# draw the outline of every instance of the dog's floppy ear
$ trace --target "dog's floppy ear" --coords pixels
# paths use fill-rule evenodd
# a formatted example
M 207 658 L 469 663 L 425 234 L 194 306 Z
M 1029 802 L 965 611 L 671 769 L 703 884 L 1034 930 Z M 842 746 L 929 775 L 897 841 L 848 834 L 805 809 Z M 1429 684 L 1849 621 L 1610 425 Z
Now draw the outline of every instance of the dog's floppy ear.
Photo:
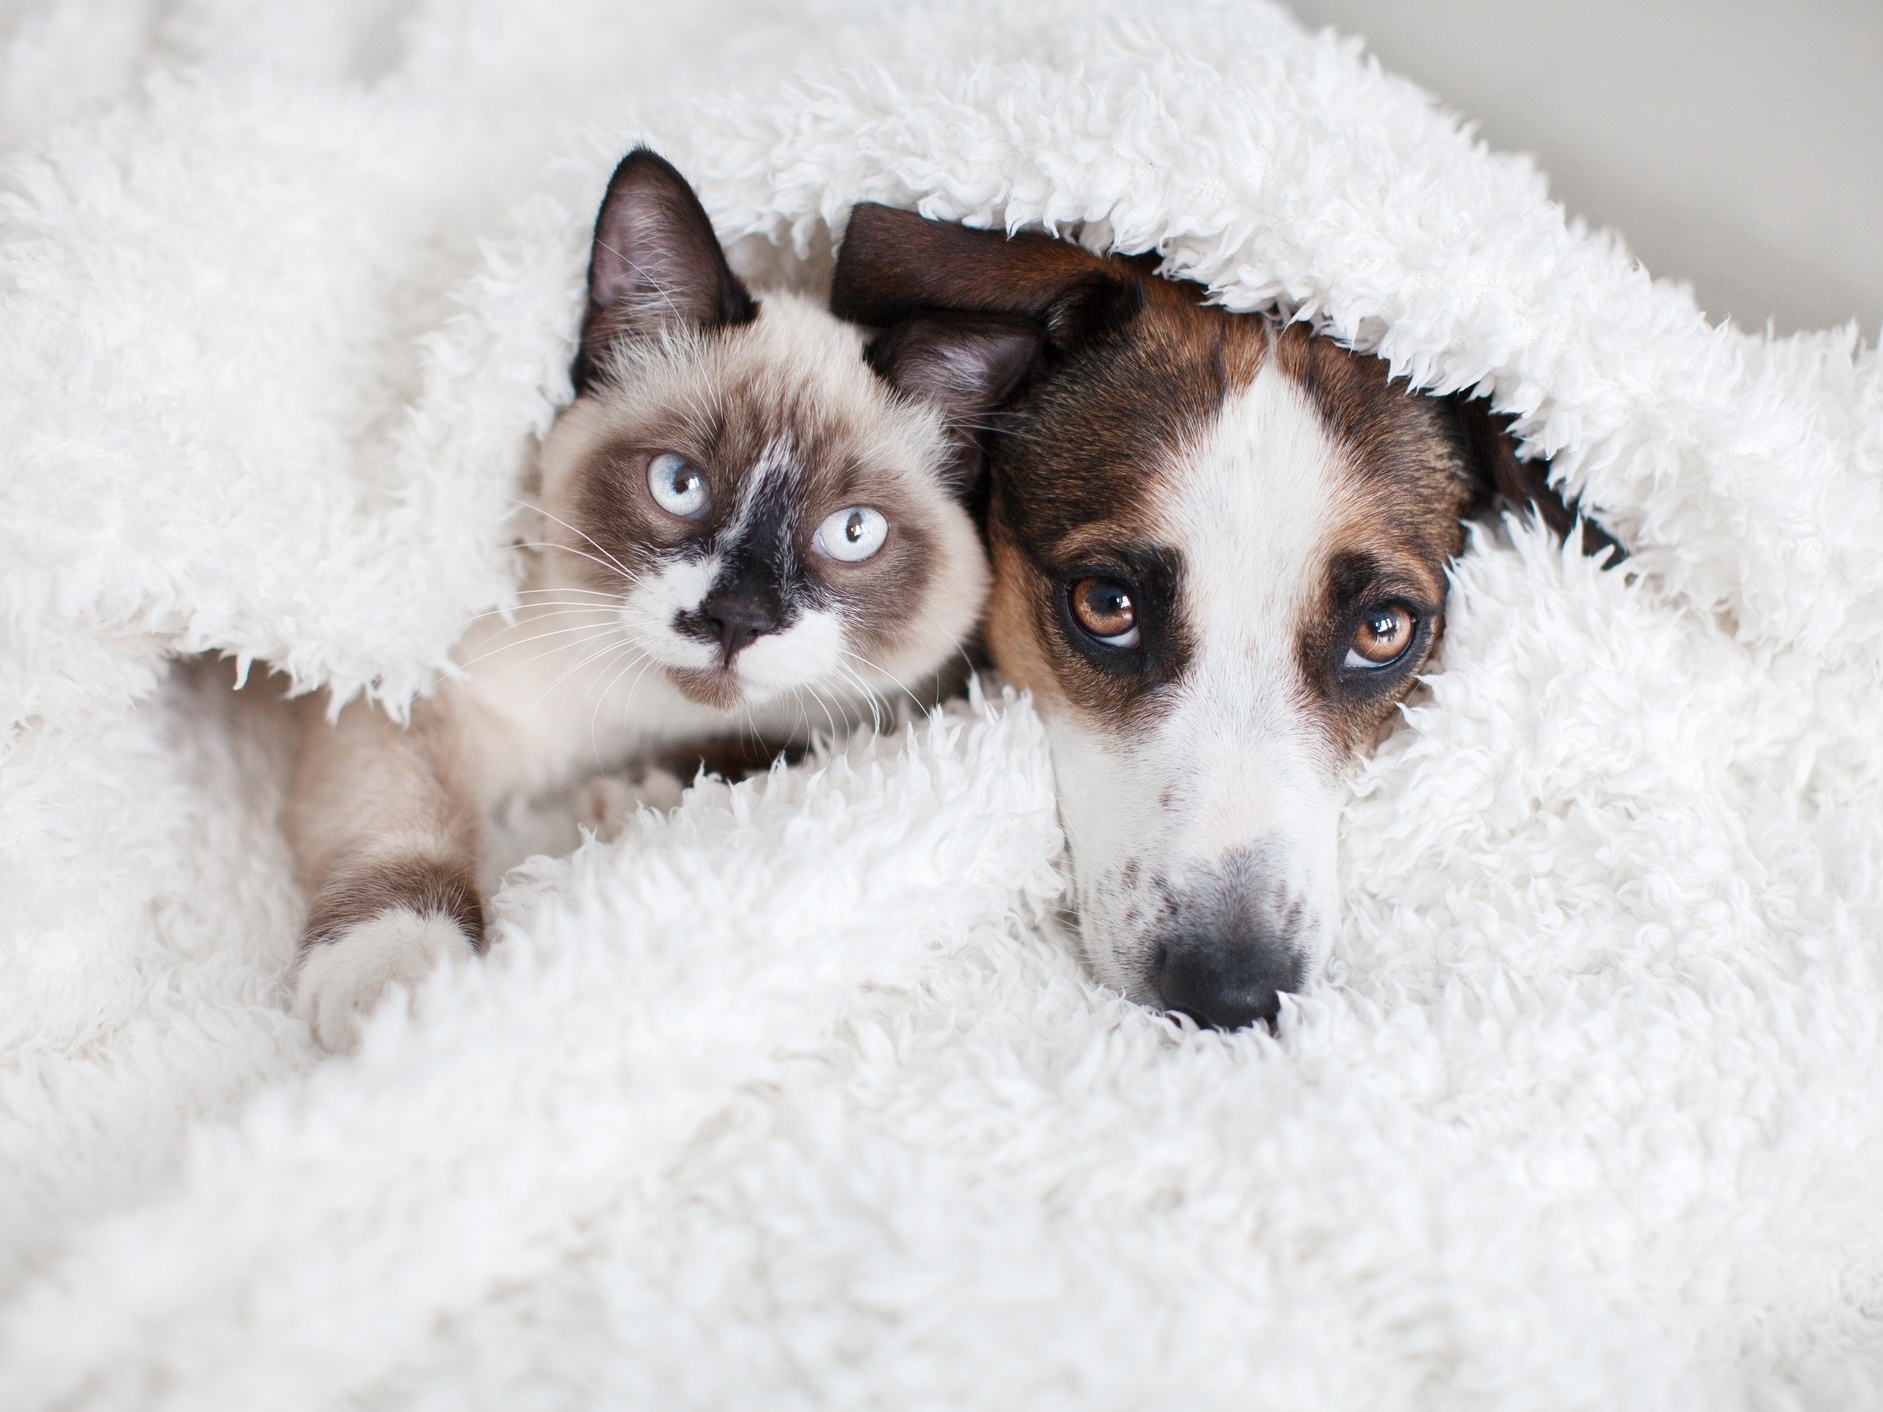
M 690 185 L 673 166 L 647 148 L 637 148 L 625 157 L 612 175 L 597 218 L 588 274 L 587 299 L 580 348 L 571 373 L 578 395 L 604 378 L 610 351 L 621 341 L 681 326 L 706 328 L 751 322 L 758 305 L 729 267 L 713 225 Z
M 1035 232 L 1013 235 L 971 228 L 872 203 L 854 206 L 837 260 L 831 295 L 831 312 L 852 322 L 883 328 L 922 313 L 948 313 L 1003 317 L 1032 324 L 1041 335 L 1043 347 L 1064 351 L 1126 321 L 1144 303 L 1141 275 L 1126 262 L 1095 255 L 1075 244 Z
M 1030 322 L 1015 318 L 940 313 L 920 314 L 896 324 L 870 344 L 866 356 L 872 368 L 892 386 L 940 410 L 956 447 L 949 487 L 965 498 L 977 487 L 983 462 L 981 436 L 991 431 L 991 418 L 1032 366 L 1040 350 L 1043 336 Z
M 1481 487 L 1480 509 L 1489 509 L 1501 502 L 1521 511 L 1531 510 L 1560 538 L 1566 538 L 1580 526 L 1582 552 L 1589 555 L 1607 553 L 1606 568 L 1626 558 L 1626 550 L 1600 526 L 1583 515 L 1579 503 L 1568 502 L 1549 484 L 1547 461 L 1520 461 L 1508 430 L 1511 418 L 1492 413 L 1485 401 L 1460 394 L 1452 397 L 1469 464 Z

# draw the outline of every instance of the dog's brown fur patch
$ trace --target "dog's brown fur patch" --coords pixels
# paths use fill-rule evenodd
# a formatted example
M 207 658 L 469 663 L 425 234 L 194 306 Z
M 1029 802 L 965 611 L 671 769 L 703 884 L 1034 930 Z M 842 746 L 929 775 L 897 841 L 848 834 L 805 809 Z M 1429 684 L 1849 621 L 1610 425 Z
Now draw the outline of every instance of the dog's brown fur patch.
M 1064 583 L 1082 573 L 1113 570 L 1147 587 L 1146 609 L 1173 608 L 1181 599 L 1182 559 L 1158 532 L 1161 496 L 1187 447 L 1207 431 L 1229 397 L 1249 386 L 1266 357 L 1267 325 L 1204 305 L 1199 288 L 1151 278 L 1123 324 L 1062 353 L 1009 409 L 994 445 L 996 464 L 987 526 L 996 569 L 988 626 L 989 647 L 1006 673 L 1037 692 L 1076 703 L 1081 711 L 1122 732 L 1160 707 L 1161 689 L 1180 679 L 1191 646 L 1180 611 L 1159 620 L 1143 672 L 1130 677 L 1098 668 L 1072 645 L 1062 627 Z M 1135 267 L 1115 260 L 1119 279 L 1140 280 Z
M 1464 545 L 1463 520 L 1502 495 L 1532 503 L 1558 529 L 1571 519 L 1534 468 L 1522 469 L 1497 425 L 1476 406 L 1395 386 L 1385 364 L 1289 325 L 1204 305 L 1202 290 L 1154 278 L 1144 261 L 1100 256 L 1041 235 L 1002 237 L 867 205 L 855 209 L 833 283 L 833 311 L 881 327 L 944 316 L 1016 319 L 1037 335 L 1041 352 L 986 443 L 991 488 L 985 523 L 996 575 L 985 635 L 997 665 L 1036 696 L 1054 744 L 1061 809 L 1075 866 L 1081 931 L 1096 973 L 1134 997 L 1228 1027 L 1271 1016 L 1325 954 L 1336 904 L 1337 766 L 1371 746 L 1415 684 L 1442 630 L 1448 562 Z M 1086 576 L 1119 581 L 1082 601 L 1103 610 L 1074 615 L 1070 601 Z M 1136 633 L 1121 627 L 1127 597 L 1136 609 Z M 1391 656 L 1371 625 L 1382 618 L 1391 632 Z
M 1390 379 L 1385 362 L 1339 348 L 1296 324 L 1276 334 L 1275 361 L 1307 394 L 1341 453 L 1344 514 L 1329 528 L 1316 607 L 1304 615 L 1298 657 L 1310 702 L 1340 756 L 1352 756 L 1370 747 L 1436 645 L 1446 593 L 1445 566 L 1464 546 L 1463 520 L 1487 498 L 1449 403 L 1418 394 Z M 1395 600 L 1409 604 L 1425 626 L 1394 692 L 1356 695 L 1339 690 L 1335 676 L 1357 614 L 1371 604 Z
M 1114 732 L 1128 733 L 1156 713 L 1183 672 L 1190 649 L 1183 615 L 1183 552 L 1160 531 L 1160 498 L 1178 480 L 1184 455 L 1270 358 L 1315 407 L 1340 455 L 1342 513 L 1328 528 L 1315 607 L 1304 615 L 1298 649 L 1305 706 L 1322 719 L 1335 755 L 1351 755 L 1373 741 L 1438 639 L 1445 592 L 1444 565 L 1463 545 L 1462 519 L 1484 508 L 1494 493 L 1530 499 L 1559 531 L 1573 518 L 1536 473 L 1524 473 L 1498 429 L 1476 405 L 1422 396 L 1391 380 L 1385 363 L 1292 327 L 1206 305 L 1200 287 L 1149 277 L 1143 260 L 1099 256 L 1049 236 L 966 230 L 879 207 L 860 206 L 854 214 L 833 291 L 833 306 L 846 317 L 883 324 L 944 310 L 1033 321 L 1044 341 L 1039 364 L 1001 416 L 989 444 L 992 474 L 986 527 L 996 574 L 985 633 L 993 656 L 1012 680 Z M 1162 611 L 1136 672 L 1104 671 L 1069 641 L 1061 600 L 1070 577 L 1110 569 L 1144 586 L 1146 611 Z M 1334 677 L 1354 615 L 1383 597 L 1404 600 L 1423 621 L 1415 657 L 1394 693 L 1342 692 Z

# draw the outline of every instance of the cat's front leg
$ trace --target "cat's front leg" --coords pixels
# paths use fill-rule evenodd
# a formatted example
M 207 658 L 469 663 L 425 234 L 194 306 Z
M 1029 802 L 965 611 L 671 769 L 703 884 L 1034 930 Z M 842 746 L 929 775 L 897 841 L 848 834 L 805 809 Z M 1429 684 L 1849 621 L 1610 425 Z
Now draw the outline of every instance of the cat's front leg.
M 451 699 L 416 702 L 410 726 L 401 727 L 365 703 L 351 703 L 333 725 L 310 710 L 290 806 L 289 833 L 309 907 L 294 974 L 295 1008 L 324 1048 L 343 1051 L 356 1044 L 359 1023 L 395 984 L 409 994 L 443 959 L 467 960 L 485 948 L 485 920 L 476 867 L 480 816 Z
M 663 769 L 650 767 L 641 772 L 637 778 L 625 773 L 605 774 L 591 779 L 576 789 L 573 798 L 574 813 L 578 824 L 591 830 L 604 842 L 619 836 L 643 807 L 662 812 L 679 806 L 685 787 L 675 775 Z
M 482 950 L 484 935 L 482 909 L 474 875 L 435 858 L 401 857 L 375 861 L 334 878 L 314 896 L 295 971 L 295 1010 L 325 1049 L 344 1052 L 356 1043 L 358 1026 L 394 985 L 409 995 L 443 960 L 467 961 Z

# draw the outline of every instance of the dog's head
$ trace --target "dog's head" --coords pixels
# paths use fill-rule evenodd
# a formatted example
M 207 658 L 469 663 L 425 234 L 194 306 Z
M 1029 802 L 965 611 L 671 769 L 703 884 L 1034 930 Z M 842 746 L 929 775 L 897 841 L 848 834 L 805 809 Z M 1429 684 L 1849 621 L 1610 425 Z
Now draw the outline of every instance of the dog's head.
M 957 320 L 1007 320 L 1034 333 L 1038 357 L 987 439 L 986 531 L 996 572 L 986 640 L 1002 672 L 1031 691 L 1047 723 L 1063 820 L 1071 846 L 1084 943 L 1093 971 L 1134 998 L 1224 1028 L 1270 1017 L 1325 957 L 1335 918 L 1337 809 L 1342 768 L 1376 742 L 1441 633 L 1449 560 L 1463 547 L 1463 522 L 1500 492 L 1535 503 L 1560 528 L 1570 517 L 1479 407 L 1394 386 L 1384 364 L 1294 327 L 1205 305 L 1200 288 L 1155 277 L 1141 260 L 1099 256 L 1040 234 L 1005 237 L 870 205 L 853 211 L 832 288 L 834 313 L 882 329 L 870 356 L 888 371 L 948 338 Z

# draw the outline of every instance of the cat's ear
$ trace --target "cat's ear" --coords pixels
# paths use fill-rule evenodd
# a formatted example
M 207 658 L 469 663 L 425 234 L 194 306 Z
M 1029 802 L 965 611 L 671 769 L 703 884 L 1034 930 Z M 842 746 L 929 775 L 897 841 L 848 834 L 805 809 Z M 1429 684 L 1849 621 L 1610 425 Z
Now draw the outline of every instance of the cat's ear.
M 571 373 L 578 393 L 586 391 L 604 376 L 610 351 L 623 340 L 644 337 L 675 327 L 709 328 L 751 322 L 758 304 L 730 268 L 712 223 L 693 190 L 672 165 L 647 148 L 637 148 L 625 157 L 612 175 L 597 218 L 588 274 L 587 299 L 580 348 Z
M 951 488 L 962 495 L 972 490 L 980 479 L 983 462 L 982 438 L 993 433 L 992 416 L 1025 377 L 1043 348 L 1042 333 L 1028 321 L 987 316 L 939 313 L 919 315 L 901 322 L 872 341 L 866 355 L 871 367 L 893 387 L 940 410 L 955 447 L 949 474 Z

